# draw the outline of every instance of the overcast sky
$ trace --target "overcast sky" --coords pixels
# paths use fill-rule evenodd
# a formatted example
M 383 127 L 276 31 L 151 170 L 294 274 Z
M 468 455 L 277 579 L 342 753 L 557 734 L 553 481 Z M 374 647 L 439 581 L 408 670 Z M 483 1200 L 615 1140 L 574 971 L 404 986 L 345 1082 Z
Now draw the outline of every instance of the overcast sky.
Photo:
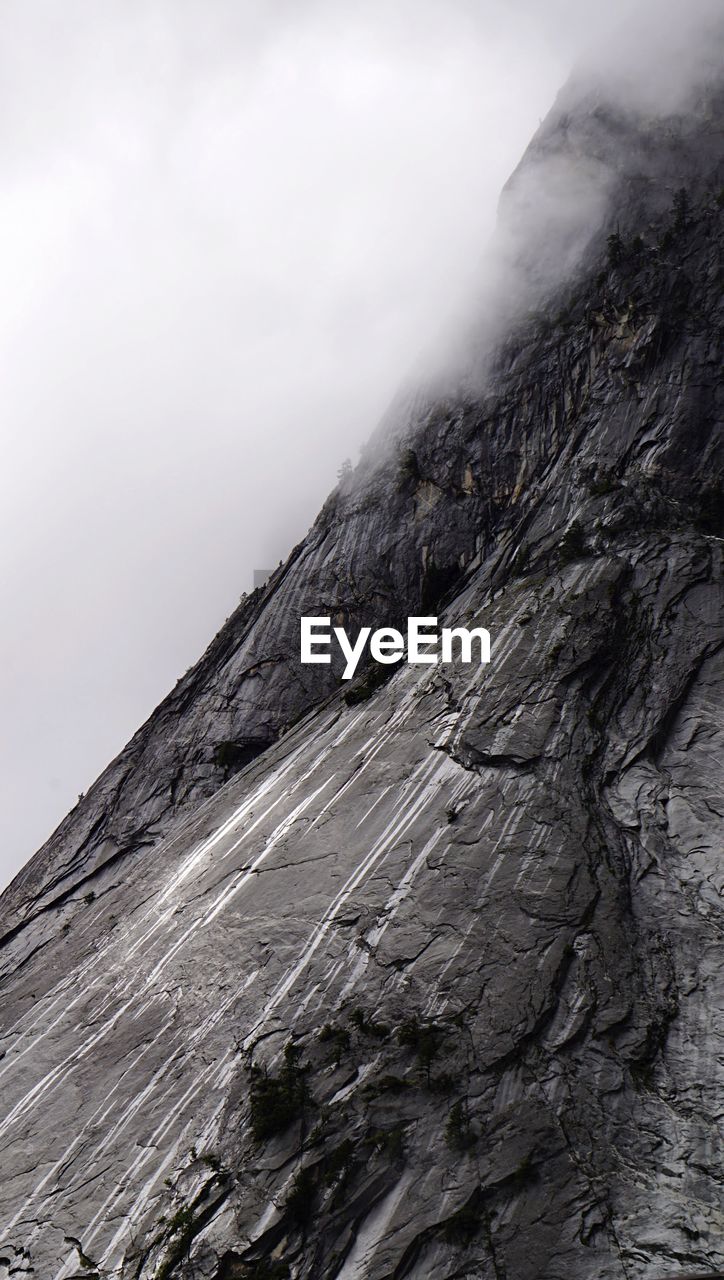
M 475 287 L 477 263 L 494 221 L 498 193 L 580 51 L 598 40 L 601 4 L 585 0 L 70 0 L 0 0 L 0 209 L 0 377 L 2 452 L 0 471 L 0 880 L 10 878 L 202 650 L 252 581 L 253 569 L 274 565 L 305 532 L 348 453 L 353 459 L 407 372 Z M 605 20 L 631 6 L 607 5 Z

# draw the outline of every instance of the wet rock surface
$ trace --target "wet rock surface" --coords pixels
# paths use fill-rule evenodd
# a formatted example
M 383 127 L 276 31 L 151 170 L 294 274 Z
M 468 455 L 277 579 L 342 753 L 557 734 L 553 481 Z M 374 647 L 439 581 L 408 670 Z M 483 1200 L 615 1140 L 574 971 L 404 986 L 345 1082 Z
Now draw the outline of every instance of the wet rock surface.
M 618 174 L 614 218 L 594 232 L 582 269 L 499 344 L 481 382 L 419 399 L 384 450 L 379 439 L 269 585 L 243 603 L 209 649 L 2 898 L 0 1057 L 3 1169 L 0 1276 L 354 1280 L 448 1277 L 452 1280 L 645 1280 L 723 1270 L 721 1133 L 724 982 L 721 935 L 724 720 L 722 716 L 721 203 L 721 96 L 708 95 L 682 120 L 651 125 L 634 148 L 615 131 L 615 151 L 645 175 Z M 486 625 L 494 641 L 491 666 L 400 667 L 382 687 L 340 688 L 339 669 L 298 665 L 299 615 L 328 613 L 345 626 L 394 624 L 427 609 L 448 625 Z M 587 108 L 575 130 L 554 116 L 530 152 L 595 143 L 603 163 L 613 147 L 610 121 Z M 673 185 L 683 147 L 686 205 Z

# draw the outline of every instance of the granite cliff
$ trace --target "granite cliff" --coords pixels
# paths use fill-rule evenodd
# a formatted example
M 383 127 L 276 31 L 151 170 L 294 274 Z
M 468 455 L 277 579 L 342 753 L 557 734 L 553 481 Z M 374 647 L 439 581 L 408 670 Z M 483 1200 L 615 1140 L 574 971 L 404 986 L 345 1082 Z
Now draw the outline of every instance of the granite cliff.
M 0 1057 L 2 1156 L 0 1276 L 304 1280 L 644 1280 L 724 1270 L 721 1137 L 724 980 L 722 957 L 722 482 L 721 286 L 724 96 L 708 87 L 681 113 L 654 120 L 570 89 L 541 128 L 506 193 L 500 218 L 514 221 L 546 176 L 565 198 L 543 202 L 520 253 L 522 287 L 462 372 L 412 396 L 329 499 L 311 531 L 264 588 L 245 600 L 206 651 L 0 900 Z M 486 625 L 494 641 L 491 667 L 369 669 L 343 687 L 339 669 L 298 664 L 299 615 L 330 614 L 351 632 L 429 610 L 448 624 Z M 574 202 L 562 175 L 582 172 L 587 199 Z

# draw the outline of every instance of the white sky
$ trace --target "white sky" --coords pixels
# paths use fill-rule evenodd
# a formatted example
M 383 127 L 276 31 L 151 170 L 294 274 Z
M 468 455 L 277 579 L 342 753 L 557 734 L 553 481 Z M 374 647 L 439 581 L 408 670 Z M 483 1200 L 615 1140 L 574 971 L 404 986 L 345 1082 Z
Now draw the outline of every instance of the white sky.
M 204 647 L 251 582 L 253 569 L 275 564 L 306 531 L 347 453 L 354 457 L 411 365 L 470 294 L 478 259 L 493 224 L 498 193 L 583 45 L 597 40 L 599 5 L 581 0 L 103 0 L 0 0 L 0 296 L 0 587 L 0 883 L 29 856 Z

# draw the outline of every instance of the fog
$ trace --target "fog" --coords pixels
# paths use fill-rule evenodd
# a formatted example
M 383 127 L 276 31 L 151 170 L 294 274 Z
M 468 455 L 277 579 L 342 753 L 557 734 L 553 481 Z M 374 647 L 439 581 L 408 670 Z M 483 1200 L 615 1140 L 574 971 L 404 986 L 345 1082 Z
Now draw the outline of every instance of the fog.
M 450 317 L 475 304 L 500 190 L 575 62 L 590 76 L 610 77 L 646 111 L 660 107 L 662 90 L 681 103 L 702 51 L 673 1 L 650 7 L 563 0 L 251 0 L 5 0 L 0 5 L 1 276 L 0 385 L 2 398 L 0 704 L 0 882 L 11 877 L 200 652 L 252 582 L 253 570 L 274 565 L 304 533 L 348 455 L 354 457 L 421 352 L 432 352 Z M 621 40 L 620 23 L 634 14 L 640 31 Z

